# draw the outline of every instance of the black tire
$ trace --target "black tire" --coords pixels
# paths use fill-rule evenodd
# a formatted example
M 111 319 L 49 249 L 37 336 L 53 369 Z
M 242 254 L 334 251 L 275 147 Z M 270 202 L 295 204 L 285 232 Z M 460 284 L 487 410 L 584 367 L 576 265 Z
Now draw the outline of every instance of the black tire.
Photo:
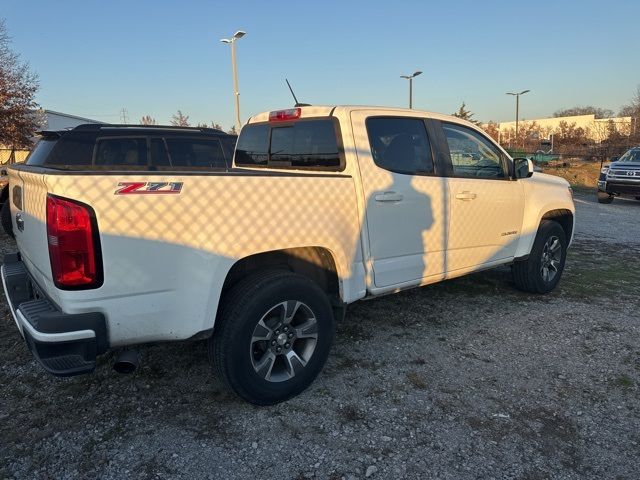
M 515 262 L 512 268 L 514 283 L 519 290 L 531 293 L 545 294 L 550 292 L 556 287 L 563 273 L 566 258 L 567 242 L 565 232 L 558 222 L 548 220 L 544 220 L 539 227 L 531 252 L 527 260 L 523 261 Z M 548 242 L 552 242 L 555 237 L 560 245 L 560 259 L 556 260 L 557 264 L 553 268 L 557 269 L 553 278 L 544 279 L 543 267 L 546 261 L 542 254 L 548 250 L 544 248 Z M 547 268 L 548 276 L 553 269 Z M 548 265 L 548 256 L 546 262 Z
M 244 278 L 226 294 L 217 319 L 213 335 L 209 340 L 209 352 L 218 375 L 230 390 L 245 400 L 256 405 L 272 405 L 286 400 L 300 393 L 308 387 L 322 370 L 329 353 L 334 333 L 334 317 L 328 297 L 318 285 L 306 277 L 283 270 L 270 270 Z M 276 332 L 290 324 L 289 336 L 293 330 L 299 312 L 309 323 L 312 315 L 317 323 L 310 335 L 318 334 L 316 339 L 294 337 L 286 352 L 290 353 L 301 346 L 305 348 L 298 358 L 307 356 L 305 365 L 287 360 L 285 353 L 275 353 L 275 349 L 281 347 L 284 351 L 286 344 L 280 344 L 282 333 L 276 336 Z M 269 351 L 277 360 L 267 369 L 269 373 L 258 374 L 257 366 Z M 262 341 L 255 340 L 258 324 L 270 324 L 268 340 Z M 267 318 L 267 313 L 273 312 L 287 314 L 287 310 L 297 312 L 289 323 L 280 323 L 279 314 Z M 313 342 L 313 349 L 309 355 L 309 342 Z M 276 381 L 276 366 L 281 376 Z M 289 374 L 293 368 L 294 376 Z
M 614 196 L 602 191 L 598 191 L 597 193 L 597 197 L 598 203 L 605 204 L 609 204 L 613 202 L 614 198 Z
M 14 235 L 13 230 L 9 198 L 3 204 L 0 210 L 0 221 L 4 230 L 6 234 L 15 239 Z

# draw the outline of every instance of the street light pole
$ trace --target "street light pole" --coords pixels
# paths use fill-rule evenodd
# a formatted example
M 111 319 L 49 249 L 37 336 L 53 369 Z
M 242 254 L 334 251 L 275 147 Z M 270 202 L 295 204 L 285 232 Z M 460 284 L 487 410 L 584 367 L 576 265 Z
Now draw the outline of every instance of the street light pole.
M 423 72 L 421 71 L 417 71 L 410 75 L 401 75 L 401 78 L 408 79 L 409 81 L 409 109 L 412 109 L 412 84 L 413 78 L 421 74 Z
M 518 93 L 507 92 L 506 95 L 511 95 L 516 97 L 516 112 L 515 131 L 516 145 L 517 147 L 518 134 L 519 112 L 519 96 L 527 93 L 531 91 L 529 90 L 525 90 Z
M 235 102 L 236 122 L 236 133 L 239 133 L 241 127 L 240 110 L 239 92 L 238 79 L 237 67 L 236 52 L 235 42 L 247 33 L 243 31 L 238 31 L 229 39 L 221 39 L 220 41 L 223 43 L 230 44 L 231 48 L 232 66 L 233 78 L 233 82 Z

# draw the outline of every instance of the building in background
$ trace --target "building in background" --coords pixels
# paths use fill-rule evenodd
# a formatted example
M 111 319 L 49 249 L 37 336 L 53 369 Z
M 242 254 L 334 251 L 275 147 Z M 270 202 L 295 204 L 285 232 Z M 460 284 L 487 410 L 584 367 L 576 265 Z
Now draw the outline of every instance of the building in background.
M 82 124 L 91 123 L 106 123 L 95 120 L 69 114 L 48 110 L 42 110 L 43 120 L 42 130 L 48 130 L 52 131 L 59 130 L 70 129 Z
M 44 109 L 36 112 L 42 119 L 40 130 L 44 131 L 47 130 L 52 131 L 70 129 L 82 124 L 93 123 L 106 123 L 100 121 L 78 116 Z M 29 150 L 12 150 L 0 144 L 0 164 L 14 163 L 24 161 L 29 154 Z M 34 137 L 34 143 L 38 139 Z

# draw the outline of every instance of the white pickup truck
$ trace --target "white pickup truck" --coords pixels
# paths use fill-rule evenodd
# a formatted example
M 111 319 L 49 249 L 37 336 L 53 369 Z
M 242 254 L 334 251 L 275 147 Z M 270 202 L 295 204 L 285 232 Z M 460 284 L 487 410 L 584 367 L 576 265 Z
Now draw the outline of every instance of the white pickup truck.
M 530 160 L 512 158 L 477 126 L 453 117 L 407 109 L 342 106 L 306 106 L 255 115 L 243 126 L 233 158 L 216 163 L 207 159 L 206 146 L 176 141 L 177 129 L 87 125 L 43 139 L 26 164 L 9 167 L 11 215 L 19 252 L 5 257 L 1 275 L 14 318 L 31 351 L 49 372 L 60 376 L 93 371 L 97 356 L 111 349 L 152 342 L 207 338 L 214 365 L 225 384 L 239 396 L 255 404 L 273 404 L 300 393 L 317 377 L 329 353 L 335 324 L 349 304 L 363 298 L 397 292 L 510 263 L 516 288 L 533 293 L 549 293 L 559 282 L 574 228 L 574 206 L 570 187 L 564 179 L 534 172 Z

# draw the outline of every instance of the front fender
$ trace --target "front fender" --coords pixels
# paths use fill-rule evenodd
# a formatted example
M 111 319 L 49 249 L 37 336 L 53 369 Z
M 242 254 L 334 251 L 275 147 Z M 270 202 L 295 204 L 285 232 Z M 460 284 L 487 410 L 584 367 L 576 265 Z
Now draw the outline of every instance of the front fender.
M 575 207 L 572 196 L 569 183 L 560 177 L 539 173 L 535 173 L 532 177 L 520 180 L 524 184 L 525 205 L 522 228 L 518 247 L 515 256 L 517 258 L 528 255 L 532 249 L 539 226 L 544 216 L 555 211 L 562 210 L 570 212 L 573 219 L 572 235 L 568 240 L 570 245 L 575 229 Z

